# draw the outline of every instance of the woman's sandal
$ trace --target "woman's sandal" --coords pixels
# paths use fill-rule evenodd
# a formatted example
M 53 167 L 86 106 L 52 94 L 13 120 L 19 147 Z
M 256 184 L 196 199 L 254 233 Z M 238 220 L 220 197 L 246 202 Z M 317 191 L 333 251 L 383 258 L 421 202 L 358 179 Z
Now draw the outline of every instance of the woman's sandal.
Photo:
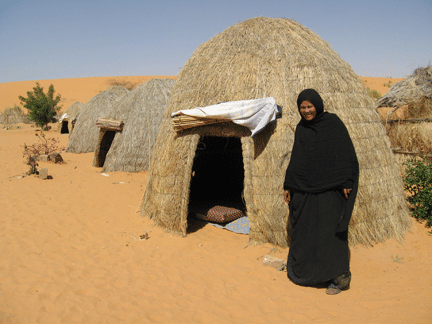
M 326 294 L 330 295 L 334 295 L 339 294 L 342 290 L 338 287 L 332 283 L 327 287 L 326 292 Z
M 339 294 L 342 290 L 346 290 L 349 289 L 349 285 L 345 287 L 341 288 L 340 288 L 333 283 L 331 283 L 328 287 L 326 291 L 326 294 L 330 295 L 334 295 Z

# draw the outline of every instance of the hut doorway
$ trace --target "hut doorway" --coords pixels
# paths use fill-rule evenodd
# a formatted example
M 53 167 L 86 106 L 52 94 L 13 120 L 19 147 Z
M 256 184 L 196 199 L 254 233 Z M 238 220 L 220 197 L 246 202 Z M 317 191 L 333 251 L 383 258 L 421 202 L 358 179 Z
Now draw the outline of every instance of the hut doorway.
M 106 130 L 108 131 L 105 131 L 100 142 L 99 150 L 97 153 L 95 166 L 98 167 L 103 167 L 103 166 L 105 162 L 106 156 L 110 148 L 116 134 L 116 131 L 110 130 Z
M 201 138 L 198 144 L 193 165 L 190 189 L 189 204 L 189 215 L 196 216 L 197 212 L 201 214 L 216 206 L 223 206 L 238 209 L 245 213 L 246 209 L 243 198 L 244 180 L 244 170 L 242 148 L 240 138 L 236 137 L 228 137 L 206 136 Z
M 68 123 L 68 121 L 62 121 L 62 124 L 60 133 L 63 134 L 69 134 Z

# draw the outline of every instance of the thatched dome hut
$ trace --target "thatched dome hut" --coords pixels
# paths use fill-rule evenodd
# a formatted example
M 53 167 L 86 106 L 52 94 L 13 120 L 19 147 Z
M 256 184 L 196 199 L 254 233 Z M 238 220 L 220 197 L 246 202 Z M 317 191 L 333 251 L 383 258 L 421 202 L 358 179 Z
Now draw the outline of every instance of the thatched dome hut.
M 94 152 L 99 136 L 99 129 L 95 123 L 97 118 L 109 115 L 118 103 L 119 99 L 129 92 L 128 90 L 120 86 L 113 86 L 95 96 L 86 103 L 77 119 L 74 129 L 70 137 L 68 144 L 66 148 L 66 152 L 75 153 L 83 153 Z
M 15 124 L 26 123 L 30 123 L 30 120 L 29 120 L 27 115 L 23 112 L 19 106 L 13 108 L 7 107 L 3 112 L 2 114 L 0 111 L 0 124 L 8 125 Z
M 411 224 L 405 199 L 402 181 L 387 137 L 373 103 L 360 79 L 346 62 L 324 41 L 316 34 L 294 21 L 287 19 L 257 17 L 234 25 L 198 47 L 179 74 L 169 102 L 153 153 L 146 190 L 141 204 L 142 214 L 152 218 L 156 224 L 181 235 L 187 234 L 190 197 L 197 192 L 210 196 L 234 187 L 239 188 L 234 195 L 230 189 L 230 198 L 243 196 L 250 227 L 250 243 L 267 242 L 285 247 L 289 243 L 288 232 L 288 208 L 283 199 L 283 182 L 286 168 L 289 162 L 294 138 L 293 129 L 300 119 L 296 103 L 297 96 L 304 88 L 314 88 L 322 95 L 327 111 L 337 113 L 347 126 L 353 141 L 360 163 L 360 185 L 349 233 L 350 244 L 370 245 L 391 238 L 401 239 Z M 260 98 L 274 97 L 278 105 L 282 107 L 282 118 L 252 138 L 248 129 L 229 123 L 217 124 L 188 129 L 178 133 L 172 129 L 170 114 L 179 110 L 206 106 L 222 102 Z M 209 174 L 217 173 L 218 186 L 225 181 L 225 187 L 215 189 L 214 176 L 199 188 L 190 185 L 197 162 L 212 145 L 218 148 L 212 152 L 213 157 L 220 157 Z M 233 178 L 232 169 L 238 170 Z M 223 151 L 229 145 L 230 152 Z
M 171 79 L 151 79 L 127 94 L 121 99 L 115 109 L 107 118 L 115 120 L 121 120 L 124 124 L 122 131 L 118 132 L 101 127 L 98 143 L 95 152 L 94 166 L 99 167 L 103 167 L 102 171 L 107 172 L 118 171 L 133 172 L 137 172 L 148 169 L 150 162 L 150 158 L 162 120 L 165 109 L 168 103 L 175 80 Z M 107 148 L 100 148 L 103 144 Z
M 77 101 L 70 105 L 63 113 L 59 121 L 58 129 L 57 129 L 59 133 L 64 134 L 71 134 L 79 114 L 83 110 L 85 105 L 81 102 Z
M 383 96 L 377 100 L 376 104 L 377 108 L 382 107 L 392 107 L 399 108 L 406 105 L 411 106 L 407 109 L 416 110 L 409 113 L 410 117 L 421 117 L 422 114 L 430 115 L 432 112 L 432 68 L 429 64 L 428 66 L 416 69 L 413 74 L 403 80 L 398 82 L 391 86 L 388 92 Z
M 425 67 L 418 68 L 407 78 L 393 85 L 383 97 L 379 98 L 376 104 L 378 109 L 381 107 L 393 107 L 387 118 L 386 122 L 387 132 L 393 147 L 400 153 L 404 152 L 424 155 L 428 155 L 432 154 L 432 141 L 431 137 L 432 131 L 432 67 L 429 65 Z M 401 120 L 394 120 L 392 117 L 394 112 L 398 111 L 398 109 L 403 110 L 405 118 Z

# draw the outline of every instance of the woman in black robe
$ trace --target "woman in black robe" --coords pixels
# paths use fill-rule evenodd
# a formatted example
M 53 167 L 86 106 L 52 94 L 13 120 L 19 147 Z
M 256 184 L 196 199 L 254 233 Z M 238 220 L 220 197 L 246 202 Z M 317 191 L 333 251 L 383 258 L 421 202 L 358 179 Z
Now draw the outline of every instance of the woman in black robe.
M 291 228 L 291 241 L 289 250 L 287 266 L 289 279 L 298 285 L 308 286 L 327 285 L 327 294 L 336 294 L 349 287 L 351 276 L 349 265 L 348 228 L 357 192 L 359 172 L 358 161 L 351 139 L 345 126 L 338 116 L 324 111 L 323 101 L 319 94 L 313 89 L 306 89 L 299 94 L 297 103 L 302 120 L 297 125 L 292 153 L 289 165 L 287 169 L 284 184 L 284 199 L 289 204 Z

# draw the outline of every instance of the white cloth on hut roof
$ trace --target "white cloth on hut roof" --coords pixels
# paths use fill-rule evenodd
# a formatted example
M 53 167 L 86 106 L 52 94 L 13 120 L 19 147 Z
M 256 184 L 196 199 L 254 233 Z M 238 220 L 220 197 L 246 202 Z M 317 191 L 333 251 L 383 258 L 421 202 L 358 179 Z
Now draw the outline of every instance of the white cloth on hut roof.
M 69 115 L 66 113 L 64 113 L 59 120 L 60 124 L 63 120 L 67 119 L 66 120 L 69 118 Z
M 224 102 L 214 105 L 203 107 L 199 107 L 191 109 L 182 110 L 172 113 L 171 118 L 182 114 L 199 118 L 203 118 L 221 119 L 221 121 L 231 120 L 233 122 L 239 125 L 249 128 L 252 133 L 251 136 L 253 136 L 264 128 L 269 123 L 275 121 L 277 117 L 278 109 L 275 99 L 271 96 L 266 98 Z

